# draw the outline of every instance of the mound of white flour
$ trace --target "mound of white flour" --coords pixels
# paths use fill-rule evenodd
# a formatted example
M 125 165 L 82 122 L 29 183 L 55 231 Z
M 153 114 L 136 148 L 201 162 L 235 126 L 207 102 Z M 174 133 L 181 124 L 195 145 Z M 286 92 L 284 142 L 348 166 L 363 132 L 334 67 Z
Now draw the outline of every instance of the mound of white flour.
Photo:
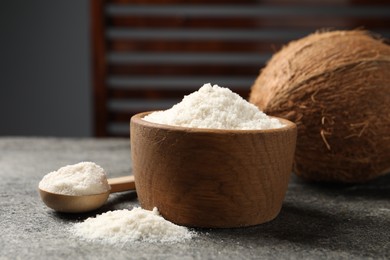
M 129 242 L 147 242 L 152 243 L 156 242 L 167 243 L 181 242 L 192 238 L 195 234 L 184 227 L 176 225 L 166 220 L 162 216 L 161 217 L 156 207 L 151 211 L 146 210 L 136 207 L 130 211 L 125 209 L 121 210 L 109 211 L 93 218 L 88 218 L 83 222 L 75 224 L 71 231 L 77 236 L 88 241 L 97 241 L 108 244 L 123 244 Z
M 154 112 L 142 118 L 147 121 L 162 124 L 178 126 L 200 128 L 223 129 L 250 130 L 253 129 L 270 129 L 283 127 L 279 120 L 269 117 L 264 113 L 259 110 L 256 106 L 248 102 L 238 95 L 227 88 L 220 87 L 217 85 L 205 84 L 198 90 L 189 95 L 184 97 L 182 101 L 171 108 L 167 110 Z
M 79 196 L 82 195 L 90 195 L 104 193 L 111 189 L 108 183 L 104 169 L 98 165 L 92 162 L 80 162 L 80 163 L 65 166 L 55 171 L 49 173 L 43 177 L 39 184 L 39 189 L 49 192 L 58 194 Z

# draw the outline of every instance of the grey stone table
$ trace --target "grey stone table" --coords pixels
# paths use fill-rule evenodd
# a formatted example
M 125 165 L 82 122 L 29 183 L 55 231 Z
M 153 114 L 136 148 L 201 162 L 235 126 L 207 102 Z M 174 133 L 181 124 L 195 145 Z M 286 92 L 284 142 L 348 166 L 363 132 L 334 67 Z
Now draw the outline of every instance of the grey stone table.
M 390 259 L 390 176 L 386 176 L 364 185 L 321 185 L 302 182 L 293 176 L 280 215 L 274 220 L 268 223 L 248 228 L 230 229 L 196 229 L 199 235 L 190 242 L 170 245 L 140 243 L 112 246 L 80 241 L 67 231 L 70 226 L 86 218 L 108 210 L 131 208 L 138 205 L 135 192 L 112 195 L 106 205 L 98 211 L 81 215 L 59 214 L 49 209 L 41 202 L 37 192 L 37 184 L 45 174 L 62 166 L 83 161 L 95 161 L 108 171 L 109 178 L 131 174 L 131 167 L 129 139 L 66 139 L 44 138 L 11 138 L 1 137 L 0 142 L 0 259 L 354 259 L 359 258 Z

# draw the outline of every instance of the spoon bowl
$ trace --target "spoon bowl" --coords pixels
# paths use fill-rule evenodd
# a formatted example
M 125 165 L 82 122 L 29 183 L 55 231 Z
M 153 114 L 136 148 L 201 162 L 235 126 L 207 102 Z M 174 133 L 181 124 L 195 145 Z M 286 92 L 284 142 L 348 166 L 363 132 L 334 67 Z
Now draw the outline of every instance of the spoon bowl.
M 77 196 L 58 194 L 49 192 L 39 189 L 39 192 L 42 200 L 48 207 L 53 209 L 58 212 L 75 213 L 81 213 L 91 211 L 101 207 L 107 200 L 111 191 L 99 194 Z
M 111 188 L 111 189 L 104 193 L 97 194 L 76 196 L 74 195 L 67 195 L 54 193 L 39 189 L 39 193 L 42 200 L 48 207 L 54 210 L 59 212 L 70 213 L 82 213 L 94 210 L 99 208 L 104 205 L 108 198 L 110 193 L 126 191 L 131 190 L 135 190 L 134 176 L 122 176 L 124 177 L 112 178 L 107 180 Z

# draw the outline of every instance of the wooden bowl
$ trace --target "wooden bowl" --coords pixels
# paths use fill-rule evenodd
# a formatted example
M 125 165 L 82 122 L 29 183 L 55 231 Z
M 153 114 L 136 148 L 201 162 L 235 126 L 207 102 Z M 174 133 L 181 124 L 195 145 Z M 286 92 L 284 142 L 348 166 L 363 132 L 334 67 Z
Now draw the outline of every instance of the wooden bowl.
M 297 132 L 295 123 L 279 118 L 285 126 L 279 129 L 263 130 L 226 130 L 189 128 L 158 124 L 145 121 L 141 118 L 151 112 L 144 112 L 131 117 L 131 151 L 133 170 L 138 197 L 142 208 L 150 210 L 156 206 L 163 217 L 176 224 L 193 227 L 220 228 L 242 227 L 260 224 L 274 219 L 280 211 L 287 188 L 291 173 Z

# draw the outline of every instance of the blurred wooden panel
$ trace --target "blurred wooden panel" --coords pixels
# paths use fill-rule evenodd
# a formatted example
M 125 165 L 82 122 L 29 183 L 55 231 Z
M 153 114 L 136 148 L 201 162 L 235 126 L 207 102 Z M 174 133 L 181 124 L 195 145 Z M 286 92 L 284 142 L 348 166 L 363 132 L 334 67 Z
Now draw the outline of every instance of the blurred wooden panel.
M 389 17 L 371 17 L 373 18 L 349 16 L 335 17 L 331 15 L 319 17 L 315 15 L 303 17 L 296 15 L 297 16 L 252 17 L 187 17 L 178 15 L 170 17 L 162 16 L 153 16 L 146 19 L 144 15 L 120 16 L 108 17 L 108 25 L 120 28 L 176 28 L 180 27 L 201 28 L 213 28 L 222 29 L 228 27 L 234 29 L 240 28 L 245 29 L 280 28 L 309 28 L 313 31 L 324 27 L 328 28 L 337 27 L 355 27 L 366 26 L 372 28 L 385 28 L 390 22 Z
M 187 26 L 193 28 L 212 28 L 216 29 L 229 27 L 233 29 L 241 28 L 246 29 L 277 28 L 307 28 L 314 30 L 324 27 L 355 26 L 361 26 L 362 24 L 374 28 L 384 28 L 390 21 L 390 17 L 331 17 L 315 17 L 314 14 L 310 23 L 298 16 L 280 17 L 260 17 L 256 18 L 248 17 L 214 18 L 203 17 L 197 18 L 199 17 L 151 17 L 146 20 L 144 16 L 138 15 L 140 16 L 117 16 L 108 18 L 108 23 L 110 26 L 124 28 L 154 28 L 159 27 L 174 28 L 183 26 Z
M 119 39 L 109 39 L 106 47 L 110 50 L 118 52 L 177 52 L 210 52 L 214 53 L 223 52 L 248 52 L 269 53 L 278 50 L 282 46 L 282 42 L 277 40 L 271 41 L 261 41 L 251 40 L 253 41 L 236 39 L 237 40 L 218 40 L 214 39 L 206 40 L 185 40 L 181 39 L 177 40 L 163 39 L 159 39 L 155 41 L 145 40 Z
M 91 37 L 91 59 L 92 79 L 93 89 L 94 129 L 95 136 L 99 136 L 100 137 L 109 135 L 107 128 L 108 122 L 106 102 L 109 98 L 108 93 L 108 89 L 105 83 L 107 75 L 106 49 L 105 32 L 104 0 L 92 0 L 90 3 L 90 9 L 91 25 L 90 29 Z
M 390 38 L 390 1 L 382 0 L 325 0 L 321 1 L 309 0 L 211 0 L 92 0 L 91 5 L 92 33 L 92 62 L 95 105 L 95 136 L 128 136 L 128 123 L 131 116 L 138 112 L 165 109 L 208 82 L 230 88 L 244 98 L 248 97 L 250 89 L 259 72 L 273 54 L 290 41 L 303 37 L 317 30 L 332 29 L 349 29 L 364 28 Z
M 109 89 L 141 89 L 141 88 L 153 90 L 162 94 L 166 91 L 183 89 L 189 92 L 187 94 L 196 90 L 205 83 L 217 84 L 233 89 L 249 89 L 248 85 L 251 86 L 254 80 L 254 77 L 244 77 L 242 76 L 238 77 L 229 75 L 223 76 L 190 76 L 188 77 L 171 75 L 173 76 L 163 76 L 159 77 L 155 76 L 125 76 L 127 77 L 111 76 L 108 78 L 106 83 Z
M 167 99 L 171 100 L 176 99 L 181 100 L 184 96 L 189 94 L 188 90 L 184 89 L 168 89 L 163 92 L 158 92 L 153 89 L 137 88 L 135 87 L 131 89 L 109 89 L 109 96 L 113 99 L 119 100 L 122 99 L 131 100 L 129 99 L 137 98 L 141 100 L 156 100 Z M 239 89 L 232 88 L 232 91 L 242 96 L 248 96 L 249 92 L 249 89 L 237 88 Z
M 184 4 L 223 4 L 237 4 L 237 0 L 184 0 L 108 0 L 108 2 L 118 4 L 141 4 L 146 5 L 150 4 L 154 5 L 159 4 L 157 5 Z M 239 0 L 239 4 L 252 4 L 258 2 L 255 0 Z
M 167 75 L 200 76 L 198 75 L 210 76 L 214 76 L 226 74 L 234 76 L 247 76 L 252 77 L 259 72 L 259 67 L 263 67 L 264 65 L 262 62 L 260 66 L 258 65 L 250 65 L 234 66 L 221 64 L 217 66 L 213 65 L 203 64 L 194 65 L 166 64 L 147 64 L 137 63 L 136 65 L 132 64 L 127 65 L 125 64 L 110 64 L 108 67 L 108 73 L 112 75 L 124 76 L 131 75 L 153 75 L 158 76 Z
M 389 5 L 389 0 L 322 0 L 318 1 L 314 0 L 238 0 L 240 1 L 234 0 L 109 0 L 108 2 L 119 4 L 157 4 L 161 5 L 178 4 L 193 4 L 216 5 L 236 4 L 241 5 L 311 5 L 319 6 L 328 5 L 342 6 L 347 5 Z

